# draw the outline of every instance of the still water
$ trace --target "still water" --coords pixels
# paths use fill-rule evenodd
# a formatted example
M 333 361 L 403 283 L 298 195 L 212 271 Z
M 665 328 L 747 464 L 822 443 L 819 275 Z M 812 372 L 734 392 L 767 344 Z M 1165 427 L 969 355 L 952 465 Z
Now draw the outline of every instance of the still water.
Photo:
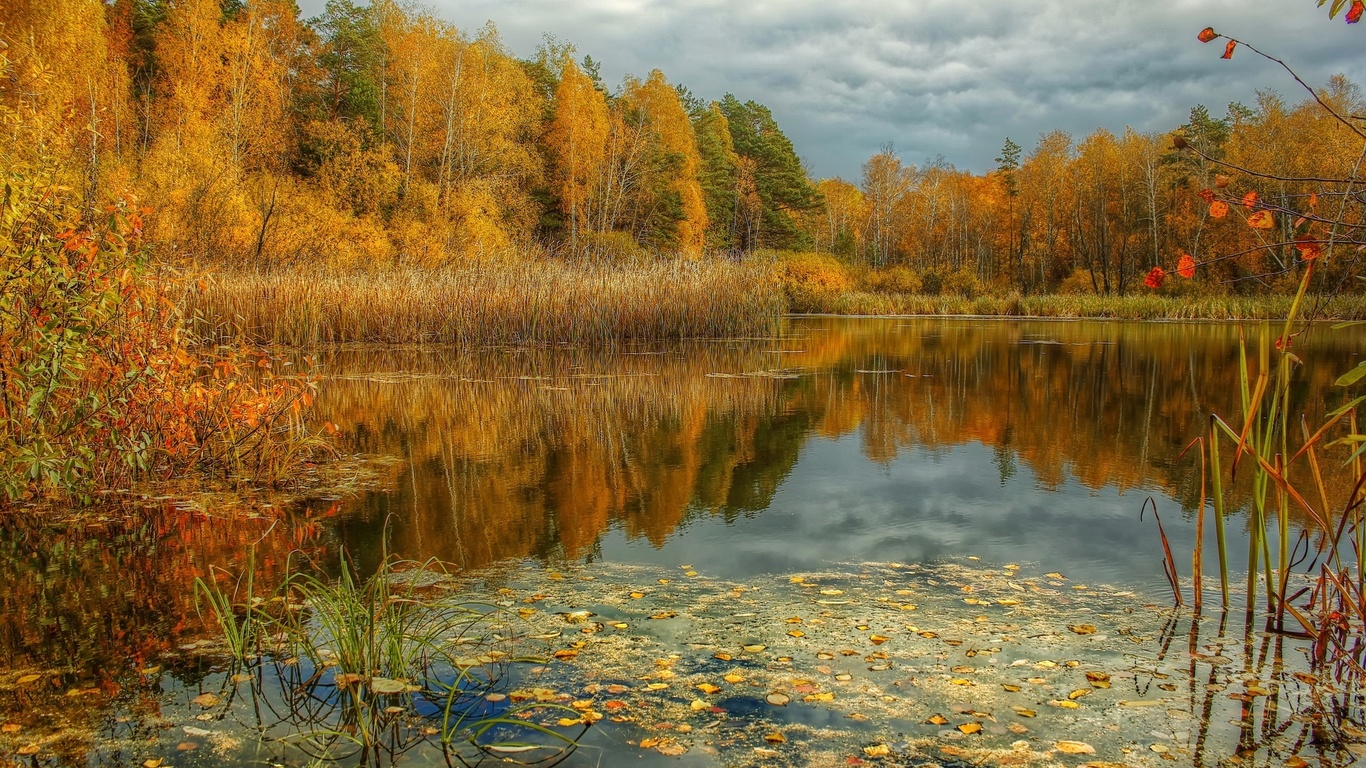
M 773 727 L 807 728 L 806 749 L 839 742 L 858 756 L 862 739 L 916 731 L 941 710 L 975 718 L 986 694 L 948 684 L 976 661 L 963 651 L 996 644 L 980 690 L 1020 690 L 1003 671 L 1026 662 L 1042 680 L 1051 657 L 1110 671 L 1132 699 L 1189 684 L 1189 699 L 1158 709 L 1068 718 L 1058 739 L 1113 728 L 1109 759 L 1129 759 L 1157 729 L 1185 763 L 1211 764 L 1234 752 L 1279 766 L 1292 748 L 1253 731 L 1290 723 L 1291 706 L 1260 721 L 1219 692 L 1239 678 L 1227 666 L 1241 652 L 1243 679 L 1289 679 L 1278 640 L 1232 627 L 1174 623 L 1155 523 L 1139 511 L 1151 497 L 1176 551 L 1177 570 L 1187 578 L 1201 483 L 1197 456 L 1181 454 L 1217 414 L 1239 424 L 1239 333 L 1247 332 L 1254 370 L 1260 327 L 1207 324 L 920 319 L 790 318 L 776 337 L 591 351 L 571 349 L 348 349 L 325 352 L 315 419 L 336 426 L 349 491 L 284 504 L 266 494 L 241 498 L 187 492 L 146 500 L 136 515 L 108 510 L 70 525 L 16 513 L 0 523 L 0 721 L 20 728 L 0 734 L 0 765 L 30 743 L 41 748 L 39 764 L 307 762 L 307 754 L 252 747 L 262 731 L 261 703 L 297 687 L 260 678 L 250 698 L 215 659 L 215 628 L 195 609 L 194 578 L 255 568 L 259 585 L 278 584 L 293 551 L 329 567 L 343 550 L 366 572 L 387 554 L 448 562 L 458 577 L 534 607 L 549 636 L 569 631 L 556 616 L 580 610 L 614 618 L 596 647 L 549 686 L 613 680 L 634 692 L 640 676 L 624 670 L 673 658 L 700 681 L 718 681 L 717 649 L 772 646 L 788 656 L 735 658 L 732 676 L 767 686 L 731 709 L 734 737 L 690 745 L 687 764 L 742 764 Z M 1294 409 L 1314 424 L 1344 398 L 1332 381 L 1360 359 L 1361 335 L 1319 327 L 1298 339 Z M 635 721 L 596 728 L 569 766 L 664 759 L 633 732 Z M 792 674 L 840 675 L 863 688 L 824 708 L 780 709 L 764 705 L 763 690 L 792 690 Z M 843 669 L 808 643 L 851 643 L 886 631 L 888 659 Z M 845 603 L 920 607 L 880 629 Z M 694 692 L 671 701 L 623 699 L 672 721 L 688 717 Z M 1230 490 L 1230 534 L 1242 542 L 1248 491 L 1236 482 Z M 1168 647 L 1189 630 L 1189 668 L 1169 668 Z M 1059 624 L 1065 611 L 1097 624 L 1100 633 L 1077 636 Z M 1021 732 L 989 717 L 980 720 L 1002 747 Z M 818 607 L 800 587 L 819 585 L 843 594 Z M 783 632 L 796 607 L 806 606 L 806 632 Z M 822 764 L 823 758 L 783 753 L 775 764 Z M 988 623 L 984 606 L 1018 606 Z M 1349 481 L 1325 462 L 1330 489 Z M 1324 766 L 1355 759 L 1339 745 Z M 1245 547 L 1234 545 L 1232 569 L 1244 569 Z M 225 704 L 193 705 L 208 691 Z M 1006 584 L 1031 592 L 1024 605 Z M 874 686 L 868 672 L 897 677 Z
M 1239 327 L 1215 324 L 909 319 L 796 318 L 779 338 L 602 353 L 511 350 L 464 357 L 437 350 L 336 353 L 324 362 L 332 375 L 319 401 L 319 414 L 342 428 L 344 451 L 399 456 L 384 490 L 340 501 L 338 534 L 352 551 L 372 550 L 387 519 L 393 548 L 415 558 L 436 557 L 470 570 L 515 558 L 697 566 L 726 579 L 791 572 L 847 561 L 922 562 L 945 556 L 974 556 L 993 562 L 1030 561 L 1068 570 L 1083 579 L 1161 589 L 1160 544 L 1151 515 L 1140 521 L 1141 503 L 1152 496 L 1173 540 L 1189 551 L 1199 490 L 1198 456 L 1180 454 L 1216 414 L 1238 424 Z M 1311 422 L 1342 397 L 1330 384 L 1359 358 L 1355 336 L 1319 327 L 1296 347 L 1306 361 L 1297 388 Z M 1259 327 L 1248 329 L 1254 365 Z

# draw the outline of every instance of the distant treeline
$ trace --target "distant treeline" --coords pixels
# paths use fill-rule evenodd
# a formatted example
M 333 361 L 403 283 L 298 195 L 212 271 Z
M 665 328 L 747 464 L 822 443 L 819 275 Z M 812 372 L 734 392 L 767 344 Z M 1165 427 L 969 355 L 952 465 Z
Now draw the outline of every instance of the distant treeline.
M 730 95 L 708 102 L 655 71 L 611 88 L 600 79 L 598 62 L 550 36 L 528 60 L 509 53 L 492 25 L 464 31 L 413 4 L 330 0 L 319 17 L 304 20 L 293 0 L 10 0 L 0 5 L 1 102 L 12 113 L 1 170 L 10 175 L 54 157 L 91 210 L 129 189 L 151 208 L 147 233 L 168 258 L 241 266 L 323 263 L 343 267 L 432 266 L 480 260 L 574 253 L 634 262 L 659 254 L 749 253 L 761 249 L 829 252 L 851 263 L 938 275 L 966 272 L 981 284 L 1026 293 L 1063 290 L 1121 294 L 1138 288 L 1153 265 L 1173 269 L 1181 253 L 1194 256 L 1199 285 L 1240 290 L 1293 285 L 1298 263 L 1289 219 L 1274 233 L 1215 221 L 1199 192 L 1216 186 L 1215 172 L 1228 175 L 1220 194 L 1258 189 L 1264 202 L 1301 209 L 1312 194 L 1330 196 L 1354 175 L 1360 140 L 1311 102 L 1292 104 L 1263 91 L 1252 108 L 1234 104 L 1221 119 L 1200 106 L 1170 135 L 1098 130 L 1078 143 L 1061 131 L 1042 136 L 1030 152 L 1008 138 L 993 172 L 973 175 L 941 159 L 906 165 L 889 145 L 868 160 L 858 181 L 811 179 L 768 108 Z M 1336 77 L 1320 95 L 1345 115 L 1366 112 L 1358 87 Z M 1279 177 L 1258 180 L 1170 148 L 1177 133 L 1207 156 Z M 1354 253 L 1342 252 L 1325 264 L 1324 279 L 1335 284 L 1355 272 Z

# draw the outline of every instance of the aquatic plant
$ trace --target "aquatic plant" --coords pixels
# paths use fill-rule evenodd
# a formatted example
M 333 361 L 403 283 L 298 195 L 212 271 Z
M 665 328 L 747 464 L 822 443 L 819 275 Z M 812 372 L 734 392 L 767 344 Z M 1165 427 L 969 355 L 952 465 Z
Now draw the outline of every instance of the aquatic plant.
M 364 579 L 343 551 L 336 579 L 320 575 L 315 564 L 297 560 L 274 596 L 266 600 L 251 593 L 252 577 L 244 573 L 245 594 L 228 593 L 213 582 L 196 587 L 207 599 L 237 669 L 250 670 L 231 676 L 235 683 L 270 674 L 273 685 L 252 685 L 252 694 L 274 718 L 256 726 L 266 737 L 291 742 L 315 759 L 328 762 L 357 759 L 363 764 L 380 764 L 434 738 L 448 760 L 469 764 L 485 759 L 542 764 L 557 762 L 576 746 L 572 728 L 581 733 L 602 716 L 546 701 L 511 702 L 504 691 L 517 663 L 545 664 L 550 656 L 520 653 L 530 639 L 519 636 L 513 617 L 496 605 L 459 601 L 453 581 L 440 561 L 410 562 L 384 555 L 374 574 Z M 557 717 L 558 729 L 537 723 L 533 717 Z M 204 700 L 215 706 L 221 697 Z

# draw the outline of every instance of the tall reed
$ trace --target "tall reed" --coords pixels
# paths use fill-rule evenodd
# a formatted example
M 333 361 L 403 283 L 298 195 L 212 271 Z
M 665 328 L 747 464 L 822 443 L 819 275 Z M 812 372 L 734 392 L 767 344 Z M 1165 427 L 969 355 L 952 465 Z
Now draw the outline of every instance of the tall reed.
M 601 345 L 620 341 L 751 336 L 769 334 L 784 306 L 781 292 L 765 264 L 706 258 L 698 261 L 667 260 L 625 265 L 549 260 L 482 264 L 438 269 L 401 268 L 375 271 L 347 271 L 324 267 L 302 267 L 271 271 L 227 271 L 208 276 L 188 299 L 196 330 L 212 339 L 301 346 L 319 343 L 446 343 L 466 345 Z
M 1362 587 L 1366 550 L 1362 545 L 1366 530 L 1362 518 L 1363 490 L 1366 480 L 1359 458 L 1366 439 L 1357 429 L 1355 410 L 1366 397 L 1351 398 L 1313 430 L 1302 420 L 1297 431 L 1292 416 L 1292 370 L 1304 362 L 1292 349 L 1306 304 L 1306 291 L 1314 270 L 1311 263 L 1287 312 L 1273 348 L 1270 325 L 1264 322 L 1258 334 L 1255 373 L 1249 362 L 1246 339 L 1240 346 L 1241 424 L 1212 414 L 1207 439 L 1202 439 L 1202 461 L 1213 480 L 1213 501 L 1218 549 L 1222 606 L 1229 608 L 1229 573 L 1226 534 L 1225 478 L 1240 470 L 1251 473 L 1252 495 L 1249 507 L 1248 568 L 1246 584 L 1246 611 L 1249 623 L 1257 611 L 1259 591 L 1264 590 L 1268 626 L 1275 631 L 1311 639 L 1316 665 L 1329 665 L 1336 676 L 1366 677 L 1366 602 Z M 1320 455 L 1324 450 L 1355 450 L 1340 468 L 1352 478 L 1345 493 L 1334 498 L 1324 480 Z M 1292 466 L 1301 461 L 1308 465 L 1308 488 L 1290 481 Z M 1307 521 L 1307 528 L 1296 536 L 1290 524 L 1294 509 Z M 1336 383 L 1346 387 L 1361 378 L 1354 371 L 1343 375 Z M 1226 461 L 1220 450 L 1221 440 L 1232 446 L 1232 461 Z M 1192 563 L 1198 573 L 1202 541 L 1197 539 Z M 1194 586 L 1198 596 L 1203 587 L 1198 578 Z M 1298 567 L 1304 582 L 1294 576 Z

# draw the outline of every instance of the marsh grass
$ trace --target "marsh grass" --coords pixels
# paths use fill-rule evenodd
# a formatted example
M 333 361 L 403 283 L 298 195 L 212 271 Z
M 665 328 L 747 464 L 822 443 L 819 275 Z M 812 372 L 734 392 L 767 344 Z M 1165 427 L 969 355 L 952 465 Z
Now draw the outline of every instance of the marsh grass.
M 1249 507 L 1246 614 L 1249 625 L 1257 613 L 1259 594 L 1265 596 L 1264 614 L 1269 631 L 1305 638 L 1312 642 L 1311 664 L 1340 681 L 1366 679 L 1366 593 L 1366 522 L 1362 516 L 1366 477 L 1361 460 L 1363 438 L 1355 414 L 1366 397 L 1353 398 L 1314 425 L 1291 414 L 1295 384 L 1292 371 L 1305 363 L 1293 349 L 1308 303 L 1306 293 L 1313 271 L 1312 263 L 1282 319 L 1283 324 L 1273 346 L 1270 323 L 1263 323 L 1251 355 L 1246 340 L 1240 346 L 1239 364 L 1240 418 L 1211 414 L 1208 432 L 1191 443 L 1200 448 L 1201 492 L 1192 562 L 1194 610 L 1203 610 L 1202 536 L 1206 511 L 1206 479 L 1212 479 L 1221 609 L 1229 610 L 1229 575 L 1225 488 L 1240 471 L 1251 476 L 1252 495 Z M 1324 470 L 1345 473 L 1350 480 L 1344 493 L 1333 493 L 1334 485 L 1324 481 Z M 1359 372 L 1344 373 L 1337 385 L 1350 386 L 1361 377 Z M 1292 471 L 1297 464 L 1308 469 L 1298 481 Z M 1296 534 L 1291 519 L 1304 520 L 1304 527 Z
M 447 763 L 471 764 L 487 758 L 520 763 L 550 764 L 566 756 L 597 716 L 542 700 L 506 706 L 507 695 L 492 696 L 507 686 L 517 663 L 546 665 L 550 654 L 520 654 L 530 640 L 520 637 L 516 618 L 497 606 L 459 601 L 455 582 L 438 561 L 410 562 L 384 555 L 375 574 L 364 578 L 343 552 L 337 578 L 325 577 L 316 564 L 297 560 L 269 599 L 253 592 L 255 581 L 249 572 L 235 579 L 222 572 L 196 583 L 196 596 L 208 602 L 233 662 L 231 683 L 251 681 L 251 710 L 258 721 L 252 725 L 267 738 L 294 744 L 312 759 L 325 762 L 358 760 L 361 764 L 380 765 L 431 739 L 437 742 Z M 239 690 L 233 687 L 221 697 L 229 709 Z M 559 728 L 540 723 L 558 716 Z
M 303 346 L 322 343 L 438 343 L 468 345 L 603 345 L 621 341 L 737 337 L 769 333 L 784 308 L 781 291 L 767 266 L 757 262 L 735 262 L 723 259 L 667 260 L 625 265 L 543 259 L 436 269 L 402 268 L 369 272 L 305 266 L 272 271 L 225 271 L 208 276 L 188 298 L 188 315 L 194 318 L 194 329 L 211 340 Z
M 1138 320 L 1284 320 L 1294 302 L 1294 296 L 1168 296 L 1149 294 L 1118 296 L 1083 295 L 993 296 L 970 297 L 949 295 L 892 294 L 853 291 L 828 296 L 823 303 L 810 307 L 809 312 L 852 315 L 971 315 L 1054 318 L 1105 318 Z M 1308 296 L 1304 299 L 1302 316 L 1345 320 L 1366 319 L 1366 295 L 1343 294 L 1334 296 Z

